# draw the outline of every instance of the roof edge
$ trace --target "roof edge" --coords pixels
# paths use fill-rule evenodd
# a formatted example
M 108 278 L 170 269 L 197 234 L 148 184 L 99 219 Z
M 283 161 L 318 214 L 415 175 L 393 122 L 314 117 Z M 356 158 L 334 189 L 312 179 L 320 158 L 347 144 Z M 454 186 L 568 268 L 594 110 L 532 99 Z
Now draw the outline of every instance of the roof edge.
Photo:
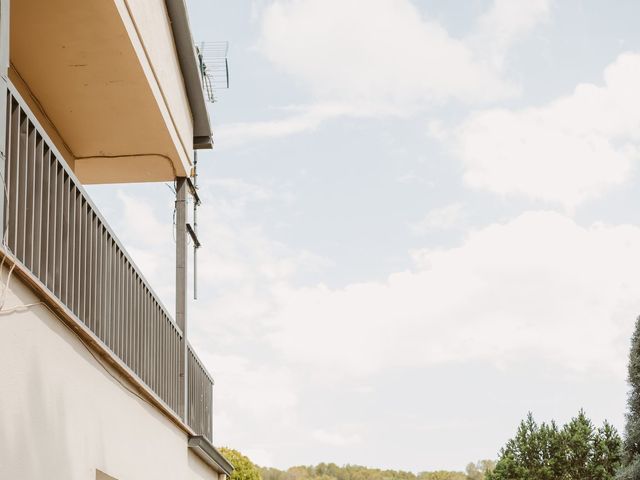
M 215 470 L 228 476 L 230 476 L 234 470 L 234 466 L 209 442 L 207 438 L 201 435 L 189 437 L 188 447 L 194 451 L 198 456 Z
M 194 149 L 210 149 L 213 145 L 210 121 L 203 92 L 200 68 L 190 27 L 187 10 L 184 0 L 165 0 L 181 71 L 193 119 Z

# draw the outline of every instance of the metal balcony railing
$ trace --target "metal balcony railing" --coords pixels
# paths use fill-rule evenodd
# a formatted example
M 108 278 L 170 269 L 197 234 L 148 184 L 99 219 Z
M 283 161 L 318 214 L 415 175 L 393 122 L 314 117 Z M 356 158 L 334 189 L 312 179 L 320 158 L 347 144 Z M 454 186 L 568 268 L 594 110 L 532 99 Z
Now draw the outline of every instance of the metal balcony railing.
M 7 121 L 5 179 L 5 245 L 22 264 L 117 356 L 170 408 L 180 416 L 182 387 L 180 349 L 183 334 L 180 330 L 96 208 L 64 160 L 14 88 L 10 86 L 7 97 Z M 187 371 L 187 422 L 196 434 L 212 439 L 212 379 L 189 345 Z
M 197 432 L 203 435 L 210 440 L 212 439 L 213 414 L 212 409 L 213 400 L 212 393 L 212 387 L 213 381 L 192 348 L 189 345 L 188 358 L 188 424 Z

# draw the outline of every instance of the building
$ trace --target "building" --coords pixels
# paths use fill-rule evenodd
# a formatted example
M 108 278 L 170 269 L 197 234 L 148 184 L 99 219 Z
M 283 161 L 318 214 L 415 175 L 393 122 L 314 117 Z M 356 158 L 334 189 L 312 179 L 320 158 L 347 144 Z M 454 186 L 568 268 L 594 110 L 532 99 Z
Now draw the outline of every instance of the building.
M 186 196 L 198 194 L 189 179 L 193 174 L 194 149 L 211 148 L 211 130 L 202 89 L 200 67 L 183 0 L 0 0 L 0 175 L 5 193 L 1 196 L 0 297 L 0 478 L 21 480 L 158 479 L 219 479 L 231 473 L 233 467 L 213 446 L 212 379 L 187 340 L 186 283 L 186 236 L 191 233 L 186 216 Z M 167 311 L 84 190 L 84 184 L 176 181 L 176 313 Z

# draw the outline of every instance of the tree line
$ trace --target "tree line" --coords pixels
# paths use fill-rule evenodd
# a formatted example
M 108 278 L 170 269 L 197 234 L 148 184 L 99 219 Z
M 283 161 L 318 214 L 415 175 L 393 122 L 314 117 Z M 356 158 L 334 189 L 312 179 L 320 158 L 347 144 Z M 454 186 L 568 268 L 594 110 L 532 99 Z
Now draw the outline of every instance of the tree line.
M 423 472 L 416 474 L 411 472 L 399 470 L 385 470 L 355 465 L 339 466 L 333 463 L 321 463 L 315 466 L 298 466 L 290 468 L 284 471 L 273 468 L 259 468 L 262 480 L 483 480 L 486 471 L 493 468 L 494 462 L 486 460 L 475 463 L 470 463 L 467 467 L 465 472 L 451 471 L 437 471 Z
M 249 459 L 238 451 L 222 447 L 221 451 L 235 467 L 231 480 L 483 480 L 486 474 L 494 468 L 495 462 L 488 460 L 483 460 L 476 463 L 468 463 L 465 472 L 455 471 L 436 471 L 422 472 L 417 474 L 408 471 L 370 468 L 356 465 L 349 465 L 339 466 L 334 463 L 321 463 L 315 466 L 295 466 L 285 470 L 257 466 Z

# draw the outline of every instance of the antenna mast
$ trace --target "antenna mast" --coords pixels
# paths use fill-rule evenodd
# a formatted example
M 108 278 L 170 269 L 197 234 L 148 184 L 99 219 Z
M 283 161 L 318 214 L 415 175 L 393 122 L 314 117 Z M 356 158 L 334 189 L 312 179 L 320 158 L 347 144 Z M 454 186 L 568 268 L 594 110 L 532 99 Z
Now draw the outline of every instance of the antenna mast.
M 194 277 L 193 278 L 193 288 L 194 300 L 197 300 L 197 253 L 200 246 L 199 242 L 194 241 L 193 254 L 194 267 L 193 270 Z M 197 212 L 200 201 L 197 195 L 194 195 L 193 212 L 193 225 L 194 235 L 197 240 L 198 225 L 197 220 Z M 193 185 L 193 189 L 196 193 L 198 188 L 197 183 L 197 151 L 194 151 L 194 166 Z
M 203 90 L 208 102 L 213 103 L 217 101 L 215 93 L 219 89 L 229 89 L 228 48 L 228 42 L 224 41 L 202 42 L 197 45 L 197 52 L 201 70 Z M 193 178 L 186 177 L 186 182 L 193 199 L 193 227 L 187 222 L 186 230 L 193 242 L 193 290 L 194 300 L 198 299 L 197 253 L 201 245 L 197 235 L 198 229 L 198 222 L 197 218 L 198 208 L 201 203 L 198 193 L 198 175 L 197 170 L 198 152 L 194 149 Z

